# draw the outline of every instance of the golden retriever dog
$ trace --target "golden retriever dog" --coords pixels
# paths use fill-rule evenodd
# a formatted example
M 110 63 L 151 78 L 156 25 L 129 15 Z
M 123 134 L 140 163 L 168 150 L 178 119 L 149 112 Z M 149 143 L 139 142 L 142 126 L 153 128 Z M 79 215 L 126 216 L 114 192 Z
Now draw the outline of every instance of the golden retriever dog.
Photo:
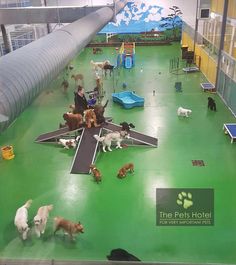
M 53 209 L 53 205 L 45 205 L 47 206 L 42 206 L 38 209 L 37 214 L 34 218 L 35 231 L 37 236 L 40 237 L 42 233 L 43 234 L 44 234 L 46 227 L 47 222 L 49 214 L 49 212 Z
M 32 200 L 28 200 L 24 205 L 17 209 L 14 221 L 14 223 L 22 237 L 23 240 L 26 240 L 28 232 L 30 229 L 28 225 L 28 210 L 32 203 Z
M 82 224 L 80 222 L 76 223 L 73 222 L 69 220 L 67 220 L 61 217 L 55 217 L 54 219 L 54 223 L 55 227 L 54 234 L 55 235 L 57 231 L 61 229 L 64 230 L 64 234 L 69 234 L 71 240 L 75 240 L 74 239 L 73 235 L 81 233 L 84 233 L 84 228 Z
M 84 117 L 87 128 L 91 128 L 93 123 L 94 127 L 98 127 L 101 126 L 97 124 L 97 120 L 96 115 L 94 111 L 94 109 L 88 109 L 84 111 Z
M 67 112 L 68 113 L 63 114 L 63 117 L 66 122 L 66 123 L 64 124 L 68 126 L 70 131 L 78 129 L 83 123 L 83 118 L 81 114 L 75 114 Z
M 101 182 L 102 178 L 101 172 L 100 172 L 94 164 L 91 164 L 90 167 L 92 173 L 96 182 L 98 183 Z
M 133 173 L 134 171 L 134 164 L 132 163 L 127 163 L 129 164 L 125 164 L 119 171 L 117 177 L 122 178 L 126 177 L 127 171 L 130 171 L 128 172 Z

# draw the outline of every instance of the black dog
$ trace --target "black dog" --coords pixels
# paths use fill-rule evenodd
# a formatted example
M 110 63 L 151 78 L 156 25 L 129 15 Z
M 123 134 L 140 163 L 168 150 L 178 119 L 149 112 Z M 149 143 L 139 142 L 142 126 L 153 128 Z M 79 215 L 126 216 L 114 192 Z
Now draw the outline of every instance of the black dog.
M 122 126 L 122 127 L 123 128 L 120 130 L 125 131 L 129 132 L 130 130 L 130 128 L 135 128 L 135 127 L 132 123 L 128 124 L 127 122 L 123 122 L 119 124 Z
M 119 249 L 113 249 L 110 254 L 111 255 L 107 255 L 107 259 L 109 260 L 120 261 L 141 261 L 140 259 L 126 251 L 126 250 L 118 248 Z
M 98 125 L 99 124 L 105 123 L 105 119 L 104 115 L 105 109 L 106 108 L 108 104 L 108 99 L 103 107 L 101 104 L 99 104 L 94 106 L 94 111 L 96 115 Z
M 216 111 L 216 104 L 214 99 L 210 97 L 208 97 L 208 109 L 213 110 L 211 111 Z
M 110 74 L 111 77 L 111 73 L 112 73 L 114 69 L 114 65 L 106 64 L 105 64 L 103 68 L 105 72 L 105 77 L 107 74 L 107 70 L 109 70 Z

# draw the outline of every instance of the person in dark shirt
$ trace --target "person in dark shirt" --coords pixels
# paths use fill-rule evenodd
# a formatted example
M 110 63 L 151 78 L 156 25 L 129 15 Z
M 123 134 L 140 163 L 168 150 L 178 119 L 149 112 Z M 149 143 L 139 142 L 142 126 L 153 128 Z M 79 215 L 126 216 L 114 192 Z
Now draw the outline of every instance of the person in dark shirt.
M 84 110 L 88 109 L 88 103 L 84 94 L 84 88 L 82 86 L 78 86 L 78 88 L 77 92 L 73 93 L 75 94 L 74 98 L 75 106 L 75 113 L 81 113 L 79 114 L 83 115 Z

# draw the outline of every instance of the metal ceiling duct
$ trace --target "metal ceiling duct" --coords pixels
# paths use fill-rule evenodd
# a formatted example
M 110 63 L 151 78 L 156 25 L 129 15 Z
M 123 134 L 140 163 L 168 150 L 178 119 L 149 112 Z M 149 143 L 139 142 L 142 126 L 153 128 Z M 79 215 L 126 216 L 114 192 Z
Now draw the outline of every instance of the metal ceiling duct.
M 121 0 L 116 2 L 114 10 L 109 7 L 104 7 L 50 34 L 19 49 L 0 58 L 0 132 L 6 129 L 34 99 L 65 67 L 76 55 L 80 50 L 84 48 L 101 29 L 127 4 L 128 0 Z

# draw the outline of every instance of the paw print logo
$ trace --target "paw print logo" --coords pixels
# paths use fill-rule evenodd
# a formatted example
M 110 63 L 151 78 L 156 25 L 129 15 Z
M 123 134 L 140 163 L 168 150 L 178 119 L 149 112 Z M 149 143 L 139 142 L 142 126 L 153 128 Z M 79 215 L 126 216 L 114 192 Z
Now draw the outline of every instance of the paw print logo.
M 183 191 L 178 194 L 177 201 L 176 201 L 178 205 L 183 206 L 184 209 L 188 209 L 189 207 L 193 206 L 192 195 L 190 192 L 187 193 Z

